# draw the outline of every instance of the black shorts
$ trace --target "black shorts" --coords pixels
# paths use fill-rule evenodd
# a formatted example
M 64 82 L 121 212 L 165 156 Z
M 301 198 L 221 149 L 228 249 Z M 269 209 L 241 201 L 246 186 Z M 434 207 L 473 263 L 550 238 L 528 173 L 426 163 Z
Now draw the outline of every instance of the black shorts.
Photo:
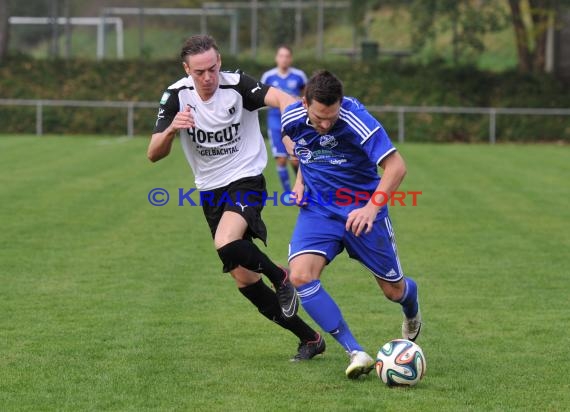
M 267 229 L 261 217 L 261 214 L 267 194 L 265 177 L 262 175 L 252 177 L 248 177 L 237 180 L 224 187 L 200 192 L 200 199 L 206 219 L 210 228 L 213 239 L 222 216 L 225 211 L 230 211 L 235 212 L 243 216 L 248 225 L 244 238 L 248 240 L 255 238 L 261 239 L 266 245 L 267 237 Z

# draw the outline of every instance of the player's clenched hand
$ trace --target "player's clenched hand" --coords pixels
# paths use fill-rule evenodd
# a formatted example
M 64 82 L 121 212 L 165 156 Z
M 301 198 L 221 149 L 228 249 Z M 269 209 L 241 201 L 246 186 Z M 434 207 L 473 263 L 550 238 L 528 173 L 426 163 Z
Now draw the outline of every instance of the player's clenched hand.
M 354 210 L 349 213 L 345 228 L 348 231 L 352 231 L 357 237 L 364 231 L 365 235 L 371 232 L 375 218 L 376 218 L 378 211 L 377 207 L 369 203 L 365 206 Z
M 172 122 L 170 126 L 174 131 L 191 128 L 195 126 L 195 121 L 189 105 L 187 105 L 183 111 L 177 113 Z
M 308 203 L 306 199 L 304 189 L 305 191 L 305 186 L 303 183 L 296 181 L 292 189 L 291 196 L 290 194 L 290 199 L 294 200 L 296 205 L 302 207 L 307 205 Z

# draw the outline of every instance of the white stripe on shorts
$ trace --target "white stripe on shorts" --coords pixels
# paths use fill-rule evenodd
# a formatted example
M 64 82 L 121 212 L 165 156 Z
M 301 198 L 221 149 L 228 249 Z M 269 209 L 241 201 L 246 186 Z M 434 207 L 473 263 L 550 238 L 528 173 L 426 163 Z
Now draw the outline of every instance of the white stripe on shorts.
M 388 216 L 386 216 L 384 220 L 390 236 L 392 245 L 395 255 L 399 274 L 403 276 L 404 274 L 402 269 L 401 266 L 398 254 L 397 249 L 395 238 L 395 235 L 392 227 L 391 222 Z
M 289 262 L 295 257 L 304 254 L 315 254 L 325 256 L 323 257 L 327 258 L 326 252 L 321 250 L 303 250 L 289 256 L 288 260 Z

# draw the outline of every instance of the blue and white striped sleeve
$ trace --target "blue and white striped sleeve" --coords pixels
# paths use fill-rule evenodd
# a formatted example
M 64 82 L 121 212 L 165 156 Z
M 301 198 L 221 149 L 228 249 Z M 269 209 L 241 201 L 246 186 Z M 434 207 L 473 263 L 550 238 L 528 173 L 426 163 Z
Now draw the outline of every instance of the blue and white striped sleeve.
M 387 157 L 396 150 L 385 130 L 377 119 L 374 118 L 364 107 L 360 102 L 353 100 L 352 106 L 347 108 L 341 107 L 340 115 L 352 129 L 355 134 L 360 138 L 360 143 L 363 149 L 367 154 L 368 158 L 374 163 L 378 165 Z

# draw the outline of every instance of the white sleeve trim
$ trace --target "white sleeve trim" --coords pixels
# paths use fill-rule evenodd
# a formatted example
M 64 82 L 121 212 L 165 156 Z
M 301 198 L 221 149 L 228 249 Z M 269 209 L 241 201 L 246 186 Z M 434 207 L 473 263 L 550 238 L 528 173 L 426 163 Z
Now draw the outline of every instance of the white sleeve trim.
M 362 145 L 372 137 L 380 128 L 380 126 L 379 126 L 374 129 L 361 141 L 361 145 Z
M 396 152 L 396 148 L 391 148 L 381 156 L 379 158 L 376 163 L 378 165 L 387 157 L 394 152 Z

